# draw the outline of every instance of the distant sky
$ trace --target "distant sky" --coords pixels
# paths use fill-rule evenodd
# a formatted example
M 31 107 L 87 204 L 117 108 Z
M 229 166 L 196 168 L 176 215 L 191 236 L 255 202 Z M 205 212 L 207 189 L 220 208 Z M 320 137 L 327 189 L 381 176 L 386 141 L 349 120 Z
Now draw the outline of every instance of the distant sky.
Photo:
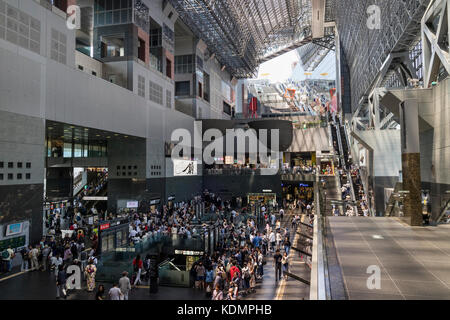
M 311 76 L 303 74 L 306 72 L 302 68 L 297 50 L 293 50 L 264 63 L 260 66 L 257 79 L 268 79 L 272 82 L 282 82 L 290 78 L 294 80 L 299 81 L 306 79 L 307 77 L 313 79 L 336 80 L 335 55 L 334 51 L 331 51 L 327 56 L 315 70 Z M 329 73 L 325 76 L 320 75 L 323 73 Z

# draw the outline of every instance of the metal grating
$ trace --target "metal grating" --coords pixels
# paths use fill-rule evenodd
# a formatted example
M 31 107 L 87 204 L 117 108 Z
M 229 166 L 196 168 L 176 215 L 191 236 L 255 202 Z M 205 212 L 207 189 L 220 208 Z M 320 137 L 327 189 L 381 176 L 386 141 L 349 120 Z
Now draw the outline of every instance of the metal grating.
M 238 78 L 246 78 L 254 76 L 260 63 L 289 50 L 291 50 L 311 41 L 311 0 L 173 0 L 169 0 L 180 15 L 185 24 L 189 26 L 196 35 L 204 40 L 208 46 L 211 53 L 215 53 L 219 61 L 228 67 L 232 75 Z M 335 0 L 327 0 L 325 21 L 333 21 Z M 328 35 L 326 45 L 331 46 Z
M 422 17 L 430 0 L 340 0 L 336 2 L 336 21 L 341 41 L 342 47 L 350 69 L 352 100 L 352 109 L 356 110 L 362 97 L 368 94 L 376 79 L 383 64 L 390 53 L 410 51 L 420 36 L 420 25 Z M 382 26 L 381 30 L 370 30 L 366 25 L 368 16 L 366 11 L 369 6 L 375 4 L 381 8 L 381 20 Z M 351 16 L 352 23 L 348 23 Z

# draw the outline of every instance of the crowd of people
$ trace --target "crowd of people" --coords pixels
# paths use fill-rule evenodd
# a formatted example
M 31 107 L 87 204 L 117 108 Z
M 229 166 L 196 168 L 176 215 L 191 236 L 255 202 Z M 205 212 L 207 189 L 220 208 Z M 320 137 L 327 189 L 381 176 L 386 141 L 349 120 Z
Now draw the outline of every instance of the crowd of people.
M 215 223 L 219 230 L 217 245 L 195 262 L 190 270 L 192 286 L 198 290 L 203 290 L 211 299 L 218 300 L 226 299 L 235 300 L 255 292 L 257 282 L 263 279 L 266 265 L 270 260 L 278 282 L 289 269 L 289 254 L 291 246 L 291 232 L 296 230 L 300 217 L 297 213 L 290 221 L 286 221 L 285 209 L 312 214 L 312 205 L 298 201 L 294 206 L 286 203 L 278 210 L 278 205 L 267 207 L 263 205 L 261 209 L 262 220 L 250 215 L 249 207 L 231 208 L 231 201 L 224 201 L 217 195 L 205 191 L 202 196 L 195 197 L 192 201 L 175 203 L 170 206 L 164 205 L 159 211 L 156 207 L 145 213 L 134 211 L 129 212 L 129 245 L 144 241 L 149 237 L 161 235 L 187 239 L 202 235 L 206 230 L 207 225 L 199 223 L 194 207 L 200 202 L 204 202 L 206 213 L 214 213 L 216 217 Z M 68 277 L 68 266 L 76 265 L 80 267 L 88 292 L 95 292 L 95 299 L 126 300 L 132 287 L 141 284 L 149 279 L 151 257 L 147 254 L 143 260 L 139 254 L 132 262 L 133 274 L 124 273 L 117 283 L 106 294 L 104 285 L 96 286 L 97 263 L 100 258 L 97 254 L 98 236 L 96 232 L 86 235 L 75 213 L 69 223 L 74 228 L 72 233 L 60 232 L 53 236 L 44 237 L 38 244 L 24 248 L 18 253 L 22 259 L 21 271 L 33 271 L 50 272 L 54 277 L 56 285 L 56 298 L 67 298 L 69 289 L 66 285 Z M 2 265 L 9 271 L 15 254 L 13 250 L 6 250 L 8 257 L 4 256 Z M 55 212 L 52 217 L 51 225 L 61 225 L 62 214 Z
M 236 300 L 255 292 L 257 282 L 263 280 L 267 259 L 273 260 L 271 264 L 274 269 L 276 282 L 285 276 L 289 269 L 289 254 L 291 246 L 291 235 L 290 231 L 295 230 L 300 220 L 300 215 L 294 215 L 291 221 L 282 226 L 282 221 L 285 216 L 284 209 L 269 212 L 265 206 L 260 207 L 265 221 L 260 225 L 252 218 L 242 220 L 241 216 L 246 214 L 246 207 L 239 210 L 231 208 L 230 202 L 222 201 L 219 196 L 213 194 L 205 193 L 201 199 L 205 202 L 206 212 L 216 212 L 219 231 L 218 245 L 211 252 L 207 252 L 193 264 L 189 271 L 192 282 L 192 287 L 203 292 L 213 300 Z M 189 238 L 204 231 L 196 223 L 198 230 L 192 223 L 195 218 L 195 211 L 193 207 L 197 199 L 190 202 L 183 202 L 175 204 L 170 208 L 164 205 L 160 213 L 157 209 L 147 213 L 133 213 L 132 222 L 130 226 L 130 241 L 135 242 L 143 241 L 145 237 L 162 234 Z M 147 255 L 143 261 L 139 255 L 132 261 L 134 273 L 130 276 L 125 271 L 118 282 L 113 285 L 107 296 L 112 300 L 126 300 L 133 285 L 137 285 L 148 278 L 151 257 Z M 105 293 L 103 285 L 98 287 L 96 298 L 104 298 Z M 311 212 L 311 207 L 308 203 L 308 207 L 304 212 Z M 141 278 L 146 275 L 145 279 Z

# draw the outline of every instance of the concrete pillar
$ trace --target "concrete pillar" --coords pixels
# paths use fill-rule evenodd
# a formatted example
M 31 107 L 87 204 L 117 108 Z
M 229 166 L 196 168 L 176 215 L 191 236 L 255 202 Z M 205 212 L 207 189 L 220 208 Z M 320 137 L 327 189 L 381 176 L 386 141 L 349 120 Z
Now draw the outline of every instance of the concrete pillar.
M 422 221 L 421 186 L 420 163 L 419 123 L 418 114 L 418 100 L 406 100 L 400 104 L 401 140 L 402 161 L 403 191 L 409 192 L 405 194 L 403 214 L 404 213 L 404 221 L 412 226 L 422 226 Z

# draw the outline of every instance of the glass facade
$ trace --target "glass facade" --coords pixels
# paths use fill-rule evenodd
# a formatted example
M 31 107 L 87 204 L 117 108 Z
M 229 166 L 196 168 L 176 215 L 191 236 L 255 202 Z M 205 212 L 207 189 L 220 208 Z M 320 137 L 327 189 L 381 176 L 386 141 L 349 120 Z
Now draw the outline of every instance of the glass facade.
M 47 152 L 47 157 L 52 158 L 76 158 L 99 157 L 107 157 L 107 147 L 106 142 L 102 141 L 96 141 L 82 142 L 74 141 L 72 142 L 61 139 L 47 138 L 46 147 Z
M 193 73 L 194 67 L 193 55 L 182 55 L 180 56 L 175 56 L 175 74 Z
M 132 0 L 95 0 L 94 5 L 94 26 L 101 26 L 121 24 L 132 23 Z

